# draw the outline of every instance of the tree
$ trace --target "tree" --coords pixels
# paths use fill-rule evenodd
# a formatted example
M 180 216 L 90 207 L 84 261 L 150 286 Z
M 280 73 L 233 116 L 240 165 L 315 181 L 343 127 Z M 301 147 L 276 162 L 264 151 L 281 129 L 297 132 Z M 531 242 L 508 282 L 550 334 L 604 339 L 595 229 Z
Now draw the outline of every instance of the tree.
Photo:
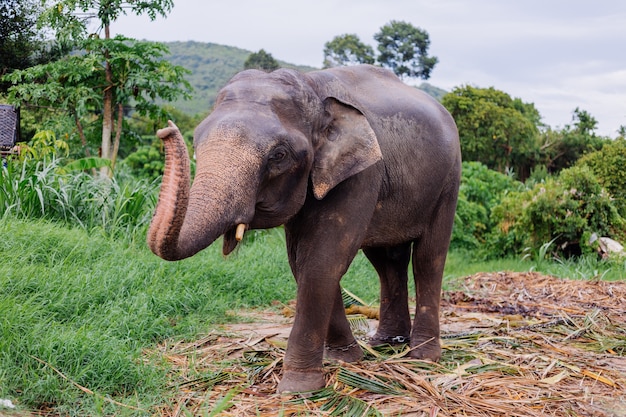
M 117 87 L 112 68 L 110 52 L 107 48 L 112 46 L 110 34 L 110 25 L 121 15 L 127 14 L 127 9 L 136 14 L 147 14 L 152 21 L 159 15 L 165 17 L 173 5 L 173 0 L 136 1 L 132 0 L 58 0 L 53 2 L 43 15 L 43 21 L 56 30 L 57 40 L 62 44 L 69 43 L 83 48 L 83 43 L 91 38 L 100 37 L 96 34 L 88 34 L 87 24 L 93 19 L 97 19 L 99 23 L 97 31 L 104 30 L 104 42 L 94 45 L 103 48 L 97 52 L 103 58 L 104 82 L 100 90 L 103 96 L 102 105 L 102 129 L 101 154 L 104 158 L 115 160 L 116 147 L 112 140 L 112 134 L 114 130 L 114 106 L 118 109 L 118 122 L 121 122 L 122 117 L 119 113 L 123 107 L 123 103 L 114 101 Z M 121 133 L 121 123 L 118 123 L 118 134 Z M 108 174 L 108 168 L 104 168 L 101 173 Z
M 182 67 L 174 66 L 161 58 L 168 51 L 165 46 L 157 43 L 133 40 L 119 36 L 113 39 L 90 38 L 83 43 L 86 53 L 69 55 L 60 60 L 14 72 L 6 77 L 15 85 L 9 89 L 9 100 L 19 106 L 30 105 L 44 107 L 52 111 L 70 116 L 73 121 L 87 156 L 89 153 L 82 120 L 86 117 L 100 113 L 103 105 L 102 87 L 108 85 L 113 92 L 112 101 L 116 104 L 117 116 L 116 131 L 113 149 L 109 156 L 101 155 L 111 161 L 111 166 L 114 167 L 119 145 L 125 108 L 132 102 L 136 111 L 142 115 L 147 114 L 154 118 L 163 117 L 162 109 L 154 103 L 154 99 L 172 100 L 185 92 L 180 86 L 186 87 L 183 77 L 186 72 Z M 106 51 L 111 73 L 112 84 L 107 84 L 103 51 Z
M 554 173 L 573 166 L 584 154 L 598 150 L 603 146 L 607 139 L 600 137 L 595 134 L 595 130 L 597 127 L 597 120 L 586 111 L 576 108 L 573 112 L 572 120 L 574 125 L 567 125 L 562 129 L 556 131 L 549 129 L 542 133 L 541 138 L 541 151 L 540 160 L 546 167 L 549 172 Z
M 439 60 L 435 57 L 428 56 L 428 49 L 430 45 L 430 41 L 428 33 L 424 30 L 416 27 L 409 23 L 401 21 L 391 21 L 390 23 L 382 27 L 380 31 L 374 35 L 374 39 L 378 42 L 378 52 L 379 50 L 378 62 L 384 67 L 390 68 L 397 75 L 402 78 L 407 77 L 416 77 L 424 79 L 428 79 L 434 67 Z
M 360 64 L 375 64 L 374 51 L 372 47 L 361 42 L 356 34 L 343 34 L 345 35 L 336 36 L 333 40 L 326 43 L 324 49 L 324 60 L 323 67 L 327 68 Z
M 171 100 L 188 93 L 190 86 L 184 79 L 185 69 L 175 66 L 160 58 L 168 51 L 165 46 L 149 42 L 140 42 L 120 36 L 110 39 L 110 23 L 129 10 L 137 14 L 146 13 L 152 19 L 169 11 L 173 5 L 172 0 L 158 0 L 147 2 L 112 0 L 61 0 L 53 3 L 42 16 L 42 20 L 55 29 L 58 43 L 72 45 L 82 53 L 72 55 L 48 68 L 37 67 L 12 75 L 10 80 L 15 84 L 10 97 L 18 104 L 35 104 L 60 108 L 72 115 L 80 132 L 80 118 L 88 113 L 102 116 L 101 156 L 112 161 L 114 167 L 121 136 L 125 107 L 133 103 L 139 112 L 157 114 L 159 108 L 153 104 L 156 98 Z M 99 30 L 104 29 L 105 36 L 102 40 L 97 34 L 88 34 L 87 23 L 96 17 L 100 23 Z M 107 176 L 110 172 L 106 166 L 101 172 Z M 114 112 L 118 115 L 114 121 Z M 111 139 L 115 131 L 115 140 Z
M 622 137 L 614 140 L 605 141 L 604 146 L 599 150 L 587 154 L 577 161 L 576 166 L 588 166 L 593 172 L 602 186 L 609 192 L 612 198 L 614 198 L 615 204 L 622 217 L 626 218 L 626 140 Z
M 37 21 L 43 10 L 40 0 L 3 0 L 0 4 L 0 77 L 14 70 L 27 68 L 33 65 L 46 62 L 59 56 L 60 51 L 45 41 L 44 32 L 37 30 Z M 5 92 L 11 84 L 1 83 L 0 91 Z
M 512 168 L 523 181 L 529 174 L 537 155 L 540 116 L 533 104 L 524 103 L 519 99 L 513 99 L 507 94 L 492 87 L 487 89 L 468 86 L 462 86 L 443 96 L 442 103 L 454 117 L 458 127 L 464 160 L 481 162 L 491 169 L 504 172 Z
M 268 72 L 274 71 L 280 67 L 279 63 L 275 60 L 271 54 L 266 52 L 263 48 L 257 52 L 249 55 L 244 64 L 244 69 L 256 69 Z

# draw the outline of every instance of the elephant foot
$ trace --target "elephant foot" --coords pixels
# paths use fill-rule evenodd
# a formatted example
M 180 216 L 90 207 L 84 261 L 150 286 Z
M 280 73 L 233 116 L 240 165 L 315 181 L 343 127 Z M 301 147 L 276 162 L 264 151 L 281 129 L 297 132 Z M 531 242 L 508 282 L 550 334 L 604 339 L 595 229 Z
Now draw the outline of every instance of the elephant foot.
M 384 345 L 397 345 L 404 344 L 409 342 L 410 338 L 409 336 L 397 335 L 390 336 L 377 333 L 373 336 L 372 336 L 368 342 L 370 346 L 374 347 Z
M 277 388 L 277 392 L 282 394 L 299 393 L 318 390 L 325 387 L 326 383 L 322 369 L 313 369 L 311 370 L 286 370 Z
M 325 345 L 325 358 L 331 360 L 335 360 L 347 362 L 357 362 L 363 358 L 363 351 L 356 340 L 350 344 L 342 346 Z
M 411 350 L 408 355 L 412 358 L 431 361 L 436 363 L 441 357 L 442 351 L 440 341 L 438 337 L 431 337 L 429 338 L 421 337 L 411 341 Z

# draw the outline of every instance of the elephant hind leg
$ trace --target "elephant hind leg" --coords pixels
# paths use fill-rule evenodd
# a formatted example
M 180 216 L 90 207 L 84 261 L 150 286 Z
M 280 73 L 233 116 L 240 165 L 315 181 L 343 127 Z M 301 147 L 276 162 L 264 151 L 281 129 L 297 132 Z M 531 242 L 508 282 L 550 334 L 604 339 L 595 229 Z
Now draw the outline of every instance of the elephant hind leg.
M 439 317 L 442 282 L 446 258 L 448 250 L 454 217 L 454 212 L 456 196 L 451 194 L 452 203 L 444 204 L 427 230 L 420 239 L 414 242 L 412 260 L 416 291 L 416 308 L 414 321 L 412 329 L 410 346 L 414 349 L 410 352 L 411 357 L 434 361 L 438 361 L 441 356 L 440 329 Z
M 376 333 L 370 340 L 370 345 L 393 344 L 403 343 L 409 340 L 411 329 L 411 323 L 408 305 L 408 290 L 407 286 L 408 276 L 408 266 L 410 258 L 411 241 L 394 247 L 372 247 L 363 249 L 365 254 L 376 270 L 380 279 L 380 315 L 379 326 Z

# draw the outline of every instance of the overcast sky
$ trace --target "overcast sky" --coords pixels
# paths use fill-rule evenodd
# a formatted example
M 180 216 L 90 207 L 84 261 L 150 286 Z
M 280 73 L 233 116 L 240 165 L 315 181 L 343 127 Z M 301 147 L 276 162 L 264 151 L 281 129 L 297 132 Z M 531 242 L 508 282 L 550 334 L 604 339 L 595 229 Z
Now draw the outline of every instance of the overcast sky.
M 440 60 L 427 82 L 447 90 L 466 84 L 484 88 L 492 86 L 524 101 L 534 103 L 545 123 L 556 129 L 571 123 L 573 110 L 578 107 L 588 112 L 599 121 L 598 133 L 614 137 L 620 125 L 626 125 L 626 1 L 618 0 L 372 0 L 322 0 L 308 1 L 286 0 L 174 0 L 174 8 L 167 18 L 151 22 L 147 16 L 124 16 L 112 25 L 113 32 L 134 38 L 158 41 L 199 41 L 239 47 L 255 52 L 263 48 L 277 59 L 295 64 L 322 67 L 324 44 L 340 34 L 353 33 L 375 49 L 374 34 L 392 20 L 406 21 L 427 31 L 431 40 L 430 53 Z

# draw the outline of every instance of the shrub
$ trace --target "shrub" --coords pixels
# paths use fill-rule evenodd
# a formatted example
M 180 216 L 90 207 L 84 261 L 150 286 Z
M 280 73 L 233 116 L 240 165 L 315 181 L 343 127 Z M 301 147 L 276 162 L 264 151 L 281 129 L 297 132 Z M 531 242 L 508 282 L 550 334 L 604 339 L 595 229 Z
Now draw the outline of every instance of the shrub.
M 492 219 L 496 224 L 489 238 L 489 254 L 494 255 L 521 254 L 525 249 L 529 248 L 535 251 L 548 242 L 554 243 L 556 254 L 564 256 L 578 255 L 591 250 L 588 241 L 589 236 L 594 233 L 619 239 L 626 235 L 626 223 L 620 215 L 608 193 L 601 186 L 592 171 L 587 167 L 578 166 L 561 171 L 557 179 L 549 179 L 527 190 L 508 194 L 498 206 L 494 207 Z
M 451 247 L 474 250 L 479 248 L 485 241 L 485 236 L 494 225 L 490 219 L 492 208 L 500 202 L 503 195 L 509 191 L 518 190 L 522 187 L 521 183 L 508 176 L 488 168 L 480 162 L 464 162 L 454 227 L 452 238 Z
M 129 155 L 121 163 L 129 168 L 134 177 L 152 180 L 159 178 L 163 174 L 165 157 L 163 150 L 159 147 L 160 143 L 154 143 L 151 145 L 145 145 L 140 147 L 134 152 Z
M 578 165 L 587 166 L 593 171 L 599 182 L 609 193 L 615 200 L 615 204 L 621 216 L 626 218 L 626 139 L 620 138 L 607 143 L 600 150 L 587 154 L 579 160 Z

